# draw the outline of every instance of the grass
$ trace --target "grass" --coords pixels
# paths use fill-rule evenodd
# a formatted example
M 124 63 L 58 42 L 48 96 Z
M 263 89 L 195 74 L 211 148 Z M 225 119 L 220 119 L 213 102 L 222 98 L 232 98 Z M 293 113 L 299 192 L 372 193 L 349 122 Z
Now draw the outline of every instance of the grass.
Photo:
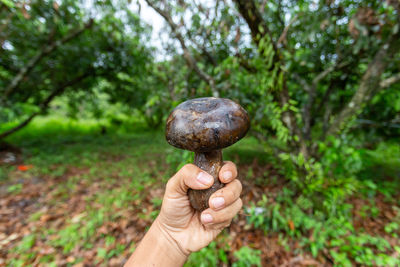
M 22 266 L 28 264 L 36 264 L 48 266 L 71 265 L 90 260 L 97 265 L 105 266 L 114 260 L 120 263 L 134 250 L 135 246 L 158 213 L 166 180 L 184 163 L 192 160 L 192 154 L 172 147 L 166 142 L 162 131 L 146 129 L 138 120 L 119 127 L 107 124 L 107 134 L 102 134 L 102 126 L 95 121 L 62 120 L 56 117 L 39 118 L 23 130 L 6 140 L 23 150 L 23 165 L 33 165 L 32 169 L 20 171 L 14 166 L 0 167 L 0 186 L 5 187 L 4 196 L 12 200 L 19 199 L 29 203 L 29 213 L 15 208 L 15 216 L 22 220 L 29 232 L 9 242 L 6 263 L 10 266 Z M 239 165 L 249 187 L 244 197 L 246 215 L 233 223 L 242 227 L 235 231 L 247 238 L 262 229 L 265 238 L 277 238 L 280 247 L 291 257 L 311 255 L 315 258 L 325 257 L 339 266 L 371 263 L 378 266 L 396 266 L 396 257 L 400 252 L 400 203 L 397 197 L 400 187 L 400 151 L 398 143 L 382 143 L 375 151 L 365 150 L 362 154 L 364 166 L 357 176 L 363 185 L 356 197 L 357 202 L 348 202 L 339 207 L 342 217 L 332 217 L 313 211 L 313 205 L 307 196 L 297 196 L 290 186 L 280 187 L 278 192 L 272 191 L 282 179 L 274 170 L 259 167 L 275 162 L 271 149 L 254 138 L 249 137 L 224 150 L 224 159 L 233 161 Z M 263 244 L 245 241 L 235 252 L 227 244 L 233 242 L 231 234 L 225 232 L 208 247 L 191 255 L 186 266 L 211 266 L 227 264 L 234 266 L 261 266 Z M 383 230 L 374 234 L 356 225 L 357 216 L 365 220 L 381 220 L 388 211 L 392 219 L 379 226 Z M 393 210 L 380 211 L 376 205 L 393 206 Z M 256 199 L 253 192 L 261 192 Z M 359 206 L 356 216 L 352 213 Z M 22 229 L 13 229 L 18 234 Z
M 7 185 L 8 196 L 18 194 L 23 195 L 33 186 L 29 183 L 33 177 L 37 177 L 44 186 L 43 190 L 46 194 L 46 200 L 42 201 L 40 196 L 33 212 L 24 219 L 30 224 L 31 233 L 20 239 L 11 249 L 12 258 L 8 263 L 16 266 L 29 262 L 39 257 L 40 264 L 60 264 L 53 255 L 38 255 L 36 245 L 57 250 L 63 255 L 68 256 L 78 249 L 82 252 L 89 251 L 96 251 L 94 259 L 98 264 L 103 264 L 112 258 L 122 255 L 134 247 L 134 243 L 118 244 L 123 233 L 108 235 L 108 226 L 114 222 L 125 224 L 128 216 L 135 216 L 128 221 L 142 221 L 141 225 L 136 231 L 144 232 L 157 215 L 161 204 L 163 186 L 181 163 L 192 154 L 171 147 L 165 140 L 164 135 L 161 131 L 144 131 L 141 125 L 132 133 L 127 133 L 126 127 L 122 130 L 111 127 L 107 130 L 107 134 L 101 134 L 101 129 L 96 122 L 88 121 L 61 120 L 57 118 L 38 118 L 26 128 L 6 140 L 22 150 L 24 165 L 30 165 L 34 167 L 25 172 L 19 172 L 14 166 L 1 168 L 4 175 L 1 183 Z M 226 150 L 224 159 L 248 162 L 257 155 L 267 154 L 254 138 L 248 138 Z M 65 208 L 74 198 L 82 204 L 77 208 L 71 207 Z M 82 262 L 85 257 L 81 256 L 71 260 L 70 264 Z M 63 218 L 60 222 L 54 224 L 54 218 Z M 131 239 L 141 240 L 139 236 Z M 105 233 L 98 233 L 99 228 Z M 84 194 L 80 193 L 84 189 Z
M 32 123 L 6 140 L 7 141 L 23 149 L 24 153 L 28 157 L 26 163 L 31 164 L 39 164 L 38 167 L 45 167 L 54 164 L 72 164 L 78 166 L 88 166 L 94 161 L 103 161 L 105 156 L 110 157 L 122 158 L 147 156 L 165 154 L 175 154 L 181 161 L 184 151 L 171 147 L 165 140 L 162 130 L 151 130 L 147 129 L 139 122 L 132 122 L 135 126 L 130 125 L 117 128 L 110 126 L 106 135 L 101 135 L 101 127 L 97 121 L 79 121 L 67 119 L 60 120 L 60 118 L 43 118 L 39 117 Z M 270 155 L 260 143 L 254 138 L 245 138 L 238 143 L 224 150 L 224 159 L 229 160 L 239 160 L 244 163 L 249 163 L 255 158 L 260 159 L 260 163 L 266 163 Z

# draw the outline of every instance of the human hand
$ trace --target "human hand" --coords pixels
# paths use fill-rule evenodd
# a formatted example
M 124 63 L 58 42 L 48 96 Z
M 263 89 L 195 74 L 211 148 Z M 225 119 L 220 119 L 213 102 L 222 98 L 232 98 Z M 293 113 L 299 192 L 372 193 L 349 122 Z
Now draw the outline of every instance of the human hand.
M 183 167 L 168 181 L 160 213 L 155 222 L 159 231 L 182 253 L 187 256 L 192 252 L 197 251 L 206 246 L 221 232 L 223 228 L 229 226 L 233 218 L 242 207 L 242 201 L 239 197 L 243 187 L 237 178 L 237 170 L 235 165 L 231 162 L 225 162 L 219 173 L 219 178 L 226 186 L 212 194 L 209 200 L 209 208 L 200 213 L 191 207 L 187 193 L 189 188 L 196 190 L 209 188 L 213 183 L 213 177 L 196 166 L 192 164 L 188 164 Z

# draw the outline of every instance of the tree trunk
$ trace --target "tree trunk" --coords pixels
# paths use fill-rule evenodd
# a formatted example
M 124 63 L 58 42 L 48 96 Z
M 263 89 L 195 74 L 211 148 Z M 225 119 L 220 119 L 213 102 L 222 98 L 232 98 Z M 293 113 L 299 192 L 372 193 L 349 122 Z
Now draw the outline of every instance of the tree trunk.
M 283 107 L 289 104 L 290 97 L 288 89 L 286 85 L 286 76 L 281 67 L 282 61 L 279 50 L 266 23 L 263 19 L 254 1 L 255 0 L 235 0 L 239 11 L 249 26 L 253 40 L 257 46 L 259 46 L 261 38 L 267 34 L 274 49 L 273 63 L 274 63 L 271 69 L 278 68 L 278 78 L 282 72 L 283 77 L 283 85 L 275 97 L 277 102 Z M 306 144 L 301 131 L 298 126 L 296 120 L 295 115 L 292 110 L 288 109 L 282 113 L 282 120 L 283 122 L 289 130 L 292 136 L 298 136 L 298 143 L 293 139 L 291 142 L 293 146 L 297 146 L 299 151 L 307 158 L 309 157 L 309 150 Z
M 400 35 L 399 33 L 390 37 L 387 43 L 383 44 L 372 60 L 369 64 L 367 69 L 362 78 L 359 86 L 356 92 L 352 98 L 341 111 L 337 116 L 335 120 L 328 129 L 323 138 L 330 135 L 336 135 L 345 127 L 352 117 L 357 116 L 362 110 L 364 105 L 378 92 L 382 89 L 380 84 L 382 75 L 388 65 L 390 60 L 400 49 Z

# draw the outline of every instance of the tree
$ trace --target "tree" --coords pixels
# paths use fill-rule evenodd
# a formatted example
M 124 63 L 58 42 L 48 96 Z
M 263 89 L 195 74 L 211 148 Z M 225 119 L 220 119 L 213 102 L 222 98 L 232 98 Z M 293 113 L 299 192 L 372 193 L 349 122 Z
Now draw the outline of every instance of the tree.
M 164 18 L 172 34 L 178 41 L 189 68 L 193 70 L 203 82 L 198 88 L 211 88 L 214 95 L 233 98 L 244 104 L 251 113 L 253 133 L 261 139 L 268 140 L 273 133 L 281 143 L 278 147 L 282 160 L 294 163 L 295 168 L 288 168 L 292 176 L 301 178 L 301 183 L 315 176 L 332 176 L 326 168 L 326 173 L 319 163 L 329 164 L 323 160 L 333 140 L 345 144 L 357 133 L 356 129 L 367 114 L 371 115 L 372 106 L 385 99 L 384 95 L 391 94 L 399 98 L 400 26 L 399 1 L 281 1 L 235 0 L 233 4 L 226 1 L 205 4 L 194 1 L 145 1 Z M 391 121 L 390 114 L 400 111 L 394 104 L 388 103 L 385 119 Z M 356 171 L 355 169 L 341 175 L 346 176 Z M 345 145 L 334 146 L 345 149 Z M 373 116 L 366 119 L 374 121 Z M 372 115 L 381 119 L 381 115 Z
M 142 90 L 141 84 L 130 84 L 128 89 L 124 77 L 128 76 L 132 79 L 137 76 L 139 81 L 145 63 L 151 61 L 151 50 L 144 45 L 149 33 L 136 15 L 125 9 L 125 3 L 112 4 L 108 1 L 97 1 L 88 10 L 84 1 L 64 1 L 60 4 L 55 1 L 39 1 L 26 2 L 10 2 L 1 4 L 1 20 L 5 22 L 0 35 L 1 46 L 0 65 L 0 89 L 1 115 L 0 120 L 4 122 L 17 117 L 20 122 L 15 127 L 4 132 L 0 133 L 0 139 L 4 138 L 25 126 L 36 116 L 47 111 L 53 99 L 59 96 L 80 92 L 87 96 L 91 94 L 99 81 L 105 81 L 106 86 L 102 89 L 109 93 L 123 87 L 133 95 L 129 99 L 133 99 L 136 92 Z M 118 94 L 119 100 L 123 100 L 123 94 Z

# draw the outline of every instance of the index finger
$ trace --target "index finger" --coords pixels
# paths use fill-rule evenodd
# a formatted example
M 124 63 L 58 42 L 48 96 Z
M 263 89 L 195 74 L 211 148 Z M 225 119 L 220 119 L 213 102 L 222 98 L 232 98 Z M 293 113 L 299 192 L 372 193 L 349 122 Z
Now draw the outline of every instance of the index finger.
M 197 190 L 206 189 L 210 187 L 214 183 L 214 179 L 211 175 L 192 164 L 185 164 L 168 182 L 166 188 L 166 192 L 167 194 L 176 192 L 182 195 L 186 194 L 189 188 Z
M 228 183 L 236 179 L 238 172 L 237 174 L 237 169 L 235 164 L 233 162 L 229 161 L 225 161 L 219 172 L 219 180 L 223 183 Z

